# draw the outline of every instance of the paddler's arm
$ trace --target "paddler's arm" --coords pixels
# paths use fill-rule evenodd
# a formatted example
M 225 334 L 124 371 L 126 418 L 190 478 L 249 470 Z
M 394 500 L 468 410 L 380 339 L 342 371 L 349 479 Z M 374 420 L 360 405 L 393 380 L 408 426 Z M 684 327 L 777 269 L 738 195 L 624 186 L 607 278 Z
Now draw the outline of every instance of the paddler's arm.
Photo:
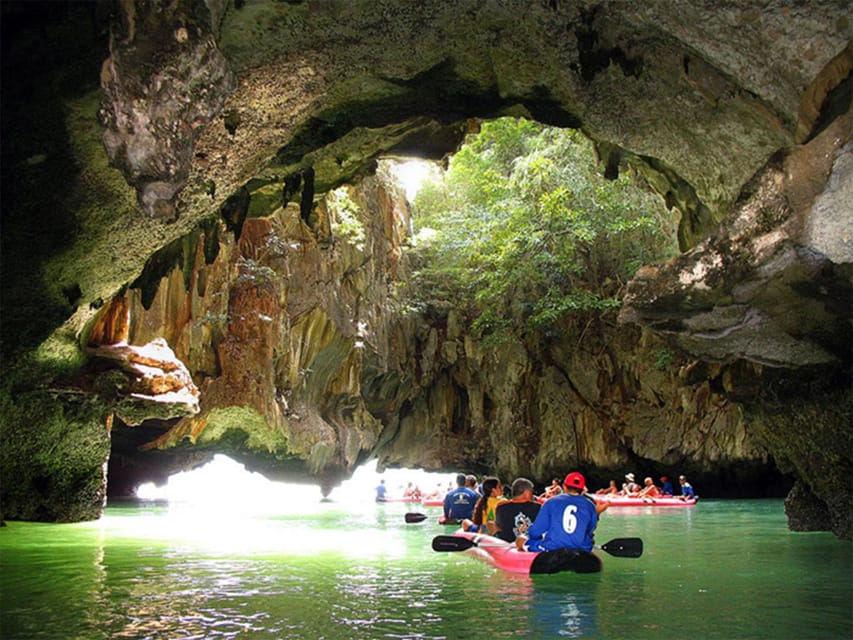
M 604 511 L 610 507 L 610 503 L 606 501 L 597 501 L 593 498 L 591 494 L 585 492 L 584 496 L 593 503 L 597 514 L 600 515 Z

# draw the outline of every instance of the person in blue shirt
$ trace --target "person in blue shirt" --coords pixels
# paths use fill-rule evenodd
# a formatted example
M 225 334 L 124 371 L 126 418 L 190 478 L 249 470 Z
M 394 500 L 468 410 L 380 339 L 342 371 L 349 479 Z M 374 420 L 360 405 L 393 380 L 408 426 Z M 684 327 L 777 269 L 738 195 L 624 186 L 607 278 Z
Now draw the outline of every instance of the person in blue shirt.
M 444 499 L 443 509 L 444 521 L 448 523 L 456 522 L 460 522 L 465 519 L 472 519 L 474 508 L 480 496 L 474 491 L 466 486 L 466 477 L 463 473 L 456 476 L 457 488 L 447 493 Z
M 687 500 L 695 498 L 695 493 L 693 488 L 691 484 L 687 482 L 686 477 L 682 474 L 679 478 L 679 482 L 681 486 L 681 493 L 680 500 Z
M 516 540 L 517 547 L 530 551 L 550 551 L 562 548 L 577 549 L 590 552 L 594 545 L 594 532 L 597 526 L 599 513 L 594 502 L 583 495 L 586 491 L 586 484 L 584 476 L 578 472 L 572 472 L 567 475 L 564 482 L 564 493 L 551 498 L 543 504 L 535 520 L 528 530 L 526 537 L 520 535 Z
M 384 502 L 388 499 L 386 497 L 387 489 L 385 483 L 384 478 L 380 480 L 380 484 L 375 489 L 376 493 L 375 502 Z
M 669 481 L 667 476 L 661 476 L 660 480 L 662 484 L 661 489 L 661 493 L 665 496 L 673 496 L 673 487 L 671 482 Z

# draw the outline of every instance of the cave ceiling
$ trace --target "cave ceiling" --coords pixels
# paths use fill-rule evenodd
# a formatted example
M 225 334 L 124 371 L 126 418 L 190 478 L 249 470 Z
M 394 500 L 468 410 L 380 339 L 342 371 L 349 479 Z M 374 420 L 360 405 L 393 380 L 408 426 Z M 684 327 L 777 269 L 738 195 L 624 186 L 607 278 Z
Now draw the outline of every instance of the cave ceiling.
M 74 244 L 46 266 L 47 288 L 81 307 L 107 298 L 137 277 L 153 251 L 186 234 L 247 184 L 282 184 L 309 169 L 314 195 L 374 171 L 376 158 L 386 153 L 441 157 L 459 145 L 471 119 L 517 114 L 559 126 L 576 126 L 597 143 L 606 171 L 632 161 L 679 216 L 681 248 L 690 249 L 714 230 L 737 200 L 746 184 L 777 154 L 807 141 L 819 130 L 827 96 L 845 85 L 849 103 L 850 28 L 847 2 L 829 0 L 793 6 L 778 3 L 560 2 L 369 2 L 180 0 L 172 3 L 98 3 L 88 28 L 111 32 L 100 77 L 99 118 L 109 159 L 135 190 L 129 193 L 105 167 L 97 149 L 74 149 L 78 161 L 94 165 L 71 195 L 75 208 L 111 211 L 76 227 Z M 91 109 L 91 97 L 72 104 L 68 126 L 80 125 L 80 110 Z M 100 195 L 85 191 L 87 179 L 100 183 Z

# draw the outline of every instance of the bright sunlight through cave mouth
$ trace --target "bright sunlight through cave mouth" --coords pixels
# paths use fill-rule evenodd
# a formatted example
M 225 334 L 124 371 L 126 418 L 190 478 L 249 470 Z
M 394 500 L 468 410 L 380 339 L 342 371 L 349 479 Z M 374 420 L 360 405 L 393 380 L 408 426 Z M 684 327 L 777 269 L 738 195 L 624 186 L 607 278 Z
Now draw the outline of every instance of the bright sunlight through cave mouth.
M 243 465 L 224 455 L 218 454 L 207 464 L 197 469 L 172 475 L 164 486 L 158 487 L 151 483 L 146 483 L 138 487 L 136 494 L 139 499 L 205 505 L 239 504 L 243 509 L 258 511 L 275 511 L 289 505 L 319 504 L 324 499 L 318 485 L 276 482 L 269 480 L 261 474 L 249 471 Z M 384 478 L 389 498 L 401 497 L 408 484 L 418 487 L 422 493 L 438 492 L 442 495 L 455 485 L 455 473 L 438 473 L 415 469 L 386 469 L 384 473 L 377 472 L 375 460 L 356 469 L 352 478 L 332 490 L 328 500 L 341 503 L 370 502 L 375 501 L 375 488 Z
M 401 185 L 404 189 L 409 202 L 413 202 L 424 182 L 440 173 L 440 169 L 435 162 L 417 159 L 406 159 L 402 161 L 395 161 L 391 162 L 391 171 Z

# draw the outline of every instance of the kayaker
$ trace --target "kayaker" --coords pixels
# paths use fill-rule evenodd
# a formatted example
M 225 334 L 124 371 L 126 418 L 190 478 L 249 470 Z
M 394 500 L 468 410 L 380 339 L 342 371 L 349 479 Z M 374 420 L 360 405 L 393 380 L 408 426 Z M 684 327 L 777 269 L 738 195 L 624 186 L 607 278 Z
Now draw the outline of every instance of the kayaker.
M 602 495 L 615 495 L 619 494 L 619 489 L 615 480 L 610 480 L 608 487 L 597 490 L 595 494 Z
M 466 474 L 458 474 L 456 478 L 457 488 L 449 492 L 445 495 L 443 507 L 444 522 L 460 522 L 466 519 L 472 518 L 475 506 L 480 496 L 474 491 L 466 486 Z
M 519 477 L 512 484 L 511 489 L 512 499 L 498 504 L 495 511 L 496 536 L 509 542 L 513 542 L 519 534 L 524 534 L 535 519 L 540 509 L 540 504 L 533 499 L 534 484 L 527 478 Z
M 695 493 L 693 488 L 691 484 L 687 482 L 685 475 L 680 475 L 679 480 L 681 491 L 681 495 L 678 497 L 682 500 L 687 500 L 695 498 Z
M 530 551 L 549 551 L 561 548 L 576 549 L 590 552 L 594 545 L 594 532 L 598 521 L 599 513 L 593 501 L 585 496 L 586 484 L 584 476 L 578 472 L 571 472 L 566 477 L 564 483 L 565 493 L 553 497 L 543 504 L 536 519 L 528 530 L 527 535 L 516 537 L 516 547 Z M 608 507 L 605 503 L 601 511 Z
M 470 519 L 463 520 L 462 527 L 466 530 L 494 535 L 496 529 L 495 520 L 495 511 L 499 503 L 504 500 L 503 495 L 503 485 L 497 477 L 486 477 L 482 483 L 483 494 L 476 503 L 473 515 Z
M 656 485 L 655 486 L 651 477 L 646 477 L 644 480 L 644 485 L 643 489 L 639 491 L 638 496 L 645 498 L 656 498 L 661 496 L 661 492 Z
M 660 480 L 662 484 L 661 487 L 661 492 L 663 496 L 673 496 L 673 487 L 671 482 L 669 481 L 667 476 L 661 476 Z
M 480 484 L 479 484 L 476 476 L 472 474 L 468 474 L 466 477 L 466 481 L 465 486 L 477 493 L 478 497 L 482 494 L 482 489 Z
M 410 481 L 403 493 L 403 497 L 411 499 L 413 501 L 419 501 L 421 498 L 421 493 L 419 487 L 415 485 Z
M 375 488 L 376 494 L 375 498 L 376 502 L 385 502 L 387 499 L 386 495 L 387 493 L 387 489 L 384 478 L 380 480 L 380 484 Z
M 430 492 L 424 495 L 423 498 L 425 500 L 434 500 L 441 499 L 443 495 L 441 488 L 441 483 L 437 483 L 436 487 Z
M 635 477 L 633 473 L 629 473 L 625 475 L 626 483 L 623 483 L 622 494 L 627 496 L 636 495 L 640 491 L 640 487 L 635 481 Z
M 559 478 L 553 478 L 551 483 L 538 498 L 542 502 L 550 498 L 563 492 L 560 482 Z

